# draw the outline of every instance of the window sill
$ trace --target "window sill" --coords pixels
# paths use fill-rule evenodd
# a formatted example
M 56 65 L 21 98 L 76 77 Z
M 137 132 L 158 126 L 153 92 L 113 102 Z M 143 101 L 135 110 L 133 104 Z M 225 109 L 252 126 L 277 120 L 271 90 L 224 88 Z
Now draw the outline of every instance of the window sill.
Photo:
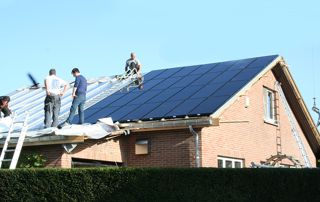
M 267 120 L 269 119 L 264 119 L 264 123 L 275 126 L 279 126 L 278 121 L 276 120 L 269 120 L 271 119 Z

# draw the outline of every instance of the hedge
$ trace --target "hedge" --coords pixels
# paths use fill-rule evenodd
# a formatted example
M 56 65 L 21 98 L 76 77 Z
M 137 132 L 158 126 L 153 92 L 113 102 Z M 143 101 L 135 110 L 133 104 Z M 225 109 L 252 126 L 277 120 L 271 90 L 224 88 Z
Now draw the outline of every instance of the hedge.
M 109 169 L 104 169 L 32 169 L 0 170 L 0 200 L 3 201 L 76 201 L 125 201 L 125 202 L 136 201 L 227 201 L 320 201 L 320 170 L 316 169 L 207 169 L 158 169 L 154 168 L 136 169 L 131 168 Z

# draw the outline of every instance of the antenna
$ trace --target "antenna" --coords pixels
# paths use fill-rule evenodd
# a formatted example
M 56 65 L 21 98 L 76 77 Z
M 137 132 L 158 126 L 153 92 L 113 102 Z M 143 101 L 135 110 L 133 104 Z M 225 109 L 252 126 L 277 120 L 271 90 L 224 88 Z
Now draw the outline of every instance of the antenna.
M 318 114 L 319 115 L 317 125 L 318 128 L 320 124 L 320 111 L 318 107 L 317 109 L 316 103 L 316 99 L 314 96 L 313 100 L 314 98 L 314 103 L 312 109 L 312 110 Z

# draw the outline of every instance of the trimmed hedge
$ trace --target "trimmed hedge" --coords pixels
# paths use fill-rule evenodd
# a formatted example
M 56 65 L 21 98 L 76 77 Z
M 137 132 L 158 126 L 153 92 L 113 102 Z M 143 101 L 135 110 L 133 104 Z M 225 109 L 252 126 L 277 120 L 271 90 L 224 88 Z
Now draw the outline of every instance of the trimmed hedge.
M 320 170 L 316 169 L 207 169 L 156 169 L 152 168 L 138 169 L 129 168 L 111 169 L 104 169 L 30 169 L 0 170 L 0 201 L 7 201 L 105 201 L 211 201 L 304 201 L 320 201 Z

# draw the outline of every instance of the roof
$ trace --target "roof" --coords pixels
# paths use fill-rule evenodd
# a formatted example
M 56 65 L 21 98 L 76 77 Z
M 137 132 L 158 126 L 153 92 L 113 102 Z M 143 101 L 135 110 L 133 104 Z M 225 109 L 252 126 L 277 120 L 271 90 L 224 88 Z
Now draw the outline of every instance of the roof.
M 112 117 L 114 121 L 125 122 L 132 122 L 140 120 L 144 121 L 149 120 L 170 119 L 174 118 L 206 116 L 211 115 L 229 100 L 273 61 L 279 56 L 277 55 L 267 56 L 216 63 L 166 69 L 152 71 L 144 76 L 144 86 L 143 90 L 136 89 L 125 92 L 118 92 L 104 99 L 86 110 L 85 109 L 86 121 L 93 123 L 102 117 Z
M 42 87 L 38 88 L 23 88 L 15 91 L 9 94 L 11 98 L 10 109 L 15 112 L 17 120 L 23 120 L 25 116 L 25 112 L 29 112 L 28 126 L 29 124 L 29 130 L 35 130 L 42 129 L 44 125 L 44 109 L 45 89 Z M 87 102 L 86 103 L 85 109 L 95 104 L 106 97 L 122 88 L 126 87 L 131 84 L 135 76 L 131 76 L 126 79 L 120 81 L 114 76 L 106 76 L 95 79 L 88 80 Z M 72 101 L 71 93 L 72 93 L 72 83 L 70 83 L 70 87 L 61 100 L 61 107 L 59 119 L 60 123 L 66 119 L 69 113 Z

